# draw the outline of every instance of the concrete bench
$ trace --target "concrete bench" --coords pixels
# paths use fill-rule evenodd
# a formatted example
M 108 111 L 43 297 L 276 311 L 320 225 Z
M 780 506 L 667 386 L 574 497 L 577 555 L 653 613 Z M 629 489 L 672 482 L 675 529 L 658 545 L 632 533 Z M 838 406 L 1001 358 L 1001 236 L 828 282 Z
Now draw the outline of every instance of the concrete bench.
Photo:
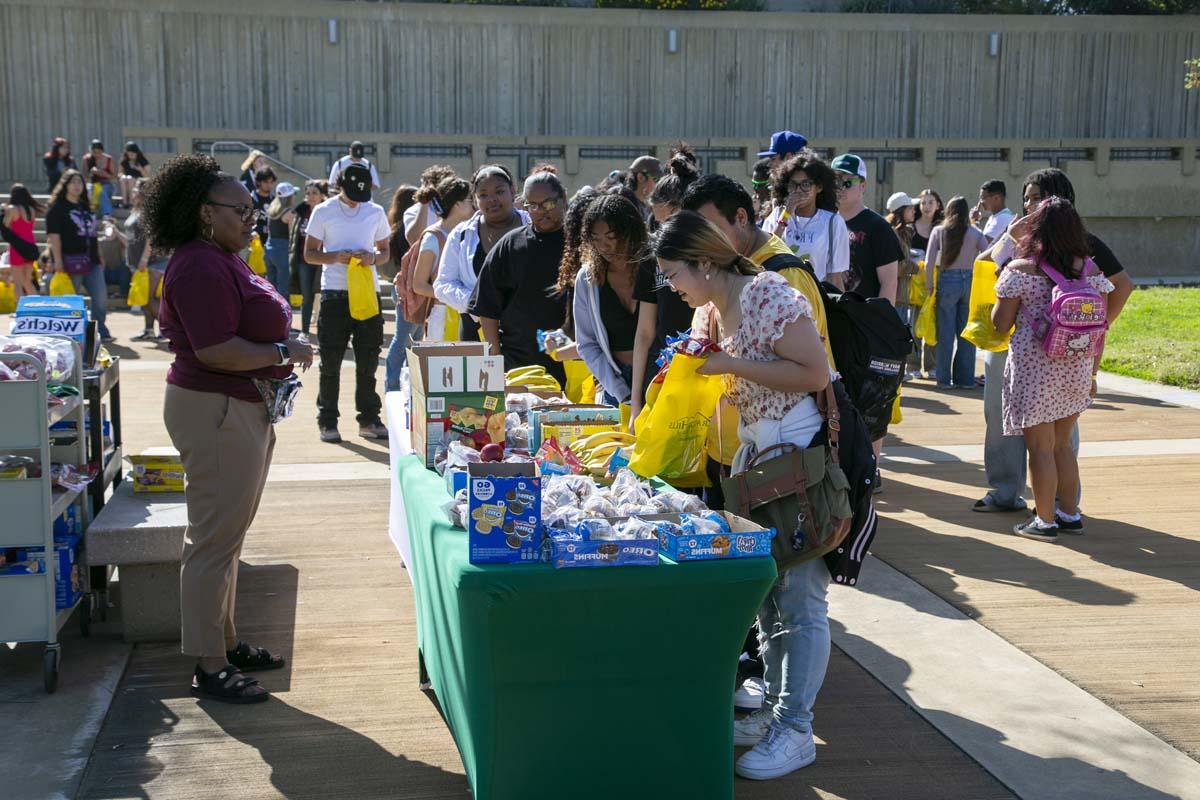
M 131 481 L 125 480 L 119 487 L 85 532 L 86 556 L 89 566 L 113 565 L 119 568 L 121 613 L 124 639 L 131 642 L 178 641 L 180 634 L 180 608 L 179 575 L 181 552 L 187 520 L 186 504 L 182 493 L 133 493 Z

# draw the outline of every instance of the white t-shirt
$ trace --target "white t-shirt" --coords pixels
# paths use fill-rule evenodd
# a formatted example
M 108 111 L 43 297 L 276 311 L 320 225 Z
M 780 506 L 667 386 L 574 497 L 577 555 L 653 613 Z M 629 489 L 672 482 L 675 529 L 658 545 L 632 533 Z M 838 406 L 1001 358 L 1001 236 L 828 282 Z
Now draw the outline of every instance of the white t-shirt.
M 384 209 L 374 202 L 362 203 L 352 210 L 335 195 L 314 208 L 308 223 L 306 235 L 321 240 L 324 252 L 355 250 L 375 251 L 377 242 L 390 239 L 391 232 Z M 324 264 L 321 281 L 321 290 L 347 290 L 347 264 Z M 377 282 L 378 278 L 374 265 L 370 268 Z
M 403 216 L 403 222 L 406 235 L 410 232 L 413 225 L 415 224 L 422 209 L 421 203 L 415 203 L 404 211 Z M 430 207 L 427 212 L 424 225 L 421 229 L 422 231 L 430 226 L 438 223 L 439 219 L 437 215 Z
M 420 252 L 428 252 L 433 254 L 434 258 L 435 270 L 441 254 L 442 248 L 442 243 L 435 234 L 423 234 L 420 244 Z M 439 225 L 439 227 L 445 237 L 448 238 L 450 231 L 447 230 L 444 225 Z
M 364 158 L 359 162 L 355 162 L 352 156 L 346 155 L 336 161 L 331 169 L 328 180 L 331 187 L 336 187 L 340 175 L 343 169 L 353 163 L 357 163 L 369 167 L 373 185 L 376 189 L 381 187 L 381 182 L 377 171 L 375 167 L 368 159 Z
M 818 209 L 812 218 L 790 216 L 781 238 L 795 254 L 811 261 L 818 281 L 824 280 L 830 275 L 849 271 L 850 251 L 849 233 L 844 220 L 836 213 Z M 833 235 L 832 261 L 830 257 L 829 234 Z
M 1007 208 L 1004 208 L 995 214 L 991 215 L 985 224 L 982 232 L 989 242 L 993 242 L 1006 231 L 1009 225 L 1014 220 L 1014 213 Z

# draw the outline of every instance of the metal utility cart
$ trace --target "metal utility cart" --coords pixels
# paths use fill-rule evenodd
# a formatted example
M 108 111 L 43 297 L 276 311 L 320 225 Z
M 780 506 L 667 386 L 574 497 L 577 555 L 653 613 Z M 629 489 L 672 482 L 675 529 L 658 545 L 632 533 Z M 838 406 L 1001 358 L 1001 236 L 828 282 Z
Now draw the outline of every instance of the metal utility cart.
M 109 366 L 83 370 L 85 409 L 88 422 L 87 440 L 87 463 L 97 471 L 88 489 L 91 517 L 95 517 L 105 505 L 109 488 L 117 489 L 124 477 L 123 462 L 119 358 L 115 356 Z M 108 588 L 114 569 L 111 565 L 90 567 L 89 582 L 93 597 L 92 601 L 101 621 L 106 620 L 109 603 Z M 103 430 L 104 414 L 104 400 L 107 396 L 109 403 L 109 416 L 112 434 L 112 448 L 108 449 Z
M 58 568 L 54 536 L 54 521 L 74 504 L 82 525 L 87 523 L 86 489 L 71 492 L 54 486 L 51 480 L 51 463 L 82 465 L 87 463 L 80 347 L 66 338 L 73 349 L 74 363 L 69 382 L 79 390 L 79 395 L 65 398 L 63 405 L 47 406 L 47 370 L 39 359 L 23 352 L 5 353 L 2 358 L 10 364 L 20 362 L 31 365 L 37 376 L 36 380 L 0 381 L 0 454 L 35 455 L 40 465 L 40 477 L 0 481 L 0 506 L 3 510 L 3 523 L 0 527 L 0 549 L 42 549 L 46 569 L 36 574 L 0 575 L 0 642 L 45 642 L 44 679 L 46 692 L 56 691 L 61 653 L 58 632 L 79 606 L 81 632 L 87 636 L 91 601 L 86 582 L 73 606 L 56 609 L 56 572 Z M 52 447 L 48 427 L 67 418 L 74 421 L 78 434 L 71 443 Z M 79 570 L 81 580 L 86 580 L 86 571 Z M 85 563 L 80 555 L 76 563 Z

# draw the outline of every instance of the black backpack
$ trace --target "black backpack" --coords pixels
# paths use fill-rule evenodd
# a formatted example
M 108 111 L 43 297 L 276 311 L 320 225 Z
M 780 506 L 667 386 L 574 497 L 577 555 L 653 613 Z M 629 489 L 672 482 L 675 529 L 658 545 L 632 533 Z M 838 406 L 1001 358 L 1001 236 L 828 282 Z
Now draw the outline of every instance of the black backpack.
M 876 460 L 866 425 L 851 401 L 842 382 L 836 380 L 833 386 L 840 412 L 839 451 L 839 463 L 850 484 L 849 496 L 852 512 L 850 532 L 837 548 L 824 556 L 825 563 L 834 583 L 857 587 L 860 570 L 877 530 L 877 518 L 873 503 L 873 495 L 875 484 Z

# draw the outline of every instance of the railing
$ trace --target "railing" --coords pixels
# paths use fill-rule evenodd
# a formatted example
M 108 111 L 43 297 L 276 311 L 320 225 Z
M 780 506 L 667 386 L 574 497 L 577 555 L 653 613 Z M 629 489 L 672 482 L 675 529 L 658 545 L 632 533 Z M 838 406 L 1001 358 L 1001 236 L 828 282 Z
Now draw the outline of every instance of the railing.
M 255 148 L 245 142 L 229 140 L 219 140 L 211 143 L 210 148 L 210 155 L 214 157 L 218 149 L 223 149 L 227 150 L 235 148 L 240 149 L 244 149 L 248 153 L 257 149 L 262 154 L 262 158 L 282 168 L 302 177 L 307 181 L 316 179 L 291 165 L 285 163 L 265 153 L 259 148 Z

